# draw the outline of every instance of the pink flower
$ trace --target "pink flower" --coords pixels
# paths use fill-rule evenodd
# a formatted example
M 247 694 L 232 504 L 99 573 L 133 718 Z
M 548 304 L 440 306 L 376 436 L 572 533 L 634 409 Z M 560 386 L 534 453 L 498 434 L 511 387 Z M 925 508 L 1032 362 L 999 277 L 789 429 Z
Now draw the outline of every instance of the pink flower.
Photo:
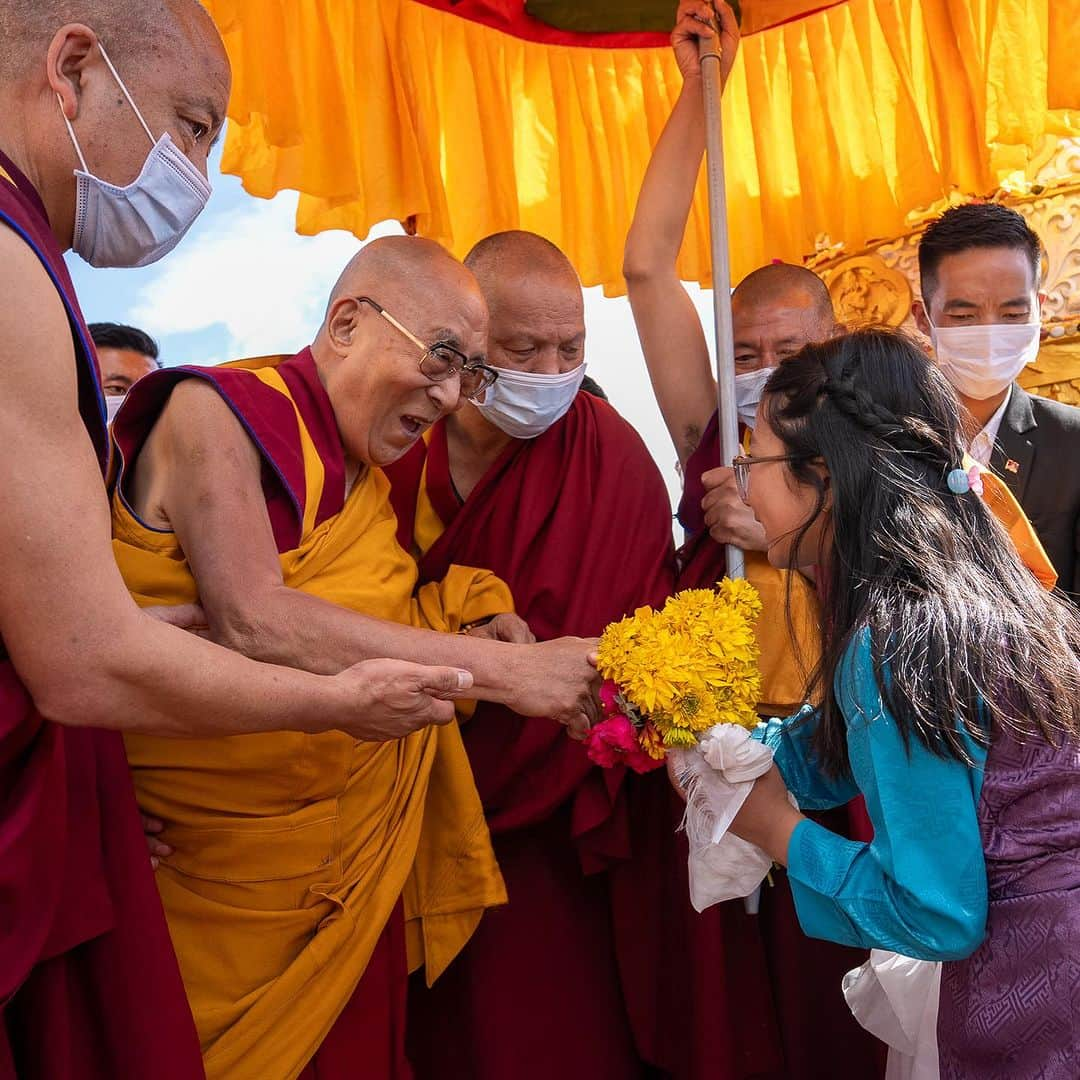
M 626 756 L 639 749 L 635 732 L 631 721 L 624 715 L 614 715 L 594 726 L 585 740 L 586 747 L 589 758 L 592 762 L 604 768 L 610 768 L 623 763 Z
M 602 685 L 599 692 L 599 698 L 605 717 L 612 717 L 622 715 L 622 710 L 617 699 L 619 691 L 618 685 L 612 680 L 606 680 Z
M 625 764 L 636 773 L 644 774 L 664 766 L 665 762 L 663 759 L 657 759 L 648 754 L 635 740 L 635 749 L 625 756 Z

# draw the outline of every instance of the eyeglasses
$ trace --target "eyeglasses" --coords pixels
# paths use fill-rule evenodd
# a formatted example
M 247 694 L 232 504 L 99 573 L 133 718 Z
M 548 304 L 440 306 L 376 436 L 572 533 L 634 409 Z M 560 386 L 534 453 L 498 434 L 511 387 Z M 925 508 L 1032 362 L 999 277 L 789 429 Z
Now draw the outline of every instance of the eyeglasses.
M 431 381 L 437 383 L 447 380 L 456 374 L 460 375 L 461 393 L 471 401 L 475 401 L 498 380 L 498 371 L 483 364 L 471 362 L 462 352 L 446 342 L 437 342 L 429 346 L 407 329 L 369 296 L 357 296 L 357 302 L 370 305 L 381 317 L 421 350 L 419 369 L 423 375 Z
M 733 458 L 732 465 L 737 492 L 744 503 L 748 500 L 750 480 L 750 466 L 755 464 L 775 462 L 787 462 L 808 460 L 813 456 L 806 454 L 789 454 L 787 455 L 765 456 L 742 455 Z

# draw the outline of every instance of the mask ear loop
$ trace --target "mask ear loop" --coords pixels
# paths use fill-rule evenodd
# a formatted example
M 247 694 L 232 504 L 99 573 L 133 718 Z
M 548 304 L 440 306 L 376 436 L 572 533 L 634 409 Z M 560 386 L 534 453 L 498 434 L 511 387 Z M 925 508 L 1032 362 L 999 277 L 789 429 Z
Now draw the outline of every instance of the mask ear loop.
M 123 81 L 120 77 L 102 42 L 98 40 L 98 46 L 102 56 L 110 72 L 120 88 L 125 98 L 135 114 L 150 141 L 152 146 L 156 145 L 156 141 Z M 79 160 L 83 172 L 90 175 L 90 171 L 71 122 L 65 112 L 62 100 L 57 93 L 57 102 Z
M 138 119 L 153 147 L 157 142 L 123 81 L 120 77 L 102 42 L 99 39 L 98 44 L 102 57 L 122 92 Z
M 56 97 L 60 110 L 79 160 L 83 172 L 89 175 L 90 171 L 84 156 L 70 120 L 66 115 L 62 99 L 57 93 Z

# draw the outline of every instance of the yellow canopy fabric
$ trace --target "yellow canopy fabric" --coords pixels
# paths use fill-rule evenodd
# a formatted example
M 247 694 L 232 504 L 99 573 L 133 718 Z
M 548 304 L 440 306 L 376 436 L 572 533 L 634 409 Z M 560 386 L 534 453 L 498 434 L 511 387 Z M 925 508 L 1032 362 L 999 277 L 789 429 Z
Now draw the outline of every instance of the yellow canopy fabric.
M 541 232 L 566 251 L 587 285 L 602 284 L 610 295 L 622 293 L 622 247 L 648 157 L 682 84 L 670 50 L 561 45 L 530 41 L 413 0 L 207 0 L 234 64 L 234 87 L 223 169 L 241 176 L 248 192 L 267 198 L 286 188 L 301 191 L 296 227 L 304 235 L 339 227 L 362 237 L 381 219 L 407 220 L 460 256 L 483 235 L 511 227 Z M 773 258 L 800 261 L 822 233 L 852 245 L 901 232 L 907 212 L 935 202 L 953 188 L 985 194 L 1024 162 L 1046 134 L 1080 131 L 1080 77 L 1075 60 L 1078 31 L 1061 3 L 1050 0 L 849 0 L 745 38 L 724 100 L 733 280 Z M 681 277 L 710 284 L 707 208 L 701 185 L 680 263 Z

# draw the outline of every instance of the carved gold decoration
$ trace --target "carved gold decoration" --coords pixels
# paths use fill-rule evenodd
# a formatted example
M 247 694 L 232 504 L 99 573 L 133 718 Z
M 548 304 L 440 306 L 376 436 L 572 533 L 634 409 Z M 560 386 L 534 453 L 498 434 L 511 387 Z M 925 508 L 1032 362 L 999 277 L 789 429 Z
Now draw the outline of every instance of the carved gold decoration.
M 835 265 L 824 278 L 828 286 L 838 320 L 846 326 L 886 325 L 896 327 L 902 325 L 910 312 L 912 297 L 911 287 L 903 274 L 888 267 L 882 259 L 874 254 L 845 259 Z

